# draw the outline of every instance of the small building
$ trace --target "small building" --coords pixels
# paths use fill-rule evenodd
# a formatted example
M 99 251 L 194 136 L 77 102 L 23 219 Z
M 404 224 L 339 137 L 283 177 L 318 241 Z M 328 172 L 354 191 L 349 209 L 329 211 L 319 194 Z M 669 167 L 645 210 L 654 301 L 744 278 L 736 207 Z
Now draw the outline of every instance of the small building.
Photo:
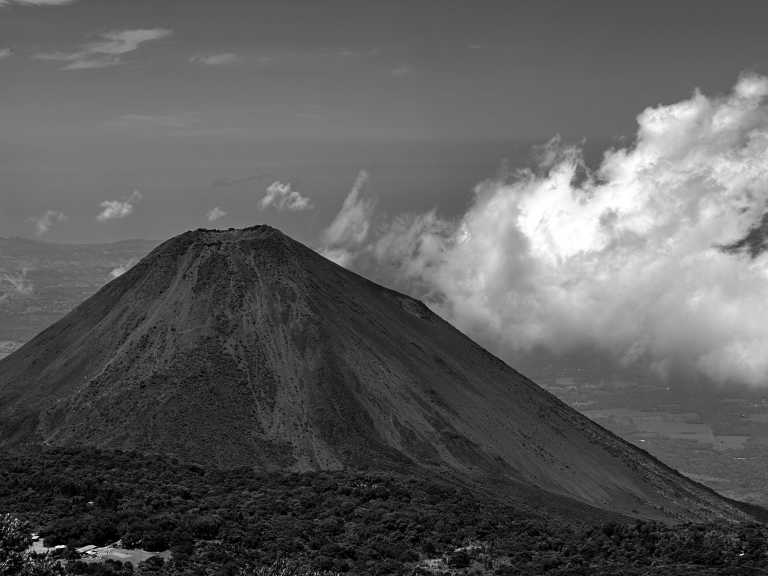
M 471 542 L 466 545 L 454 549 L 454 553 L 465 552 L 469 554 L 476 553 L 483 551 L 488 547 L 485 544 L 480 542 Z
M 76 550 L 79 554 L 90 555 L 95 555 L 95 551 L 97 547 L 98 546 L 92 545 L 88 545 L 81 547 L 76 549 Z
M 444 558 L 428 558 L 421 561 L 418 566 L 428 571 L 443 570 L 447 568 L 447 563 Z

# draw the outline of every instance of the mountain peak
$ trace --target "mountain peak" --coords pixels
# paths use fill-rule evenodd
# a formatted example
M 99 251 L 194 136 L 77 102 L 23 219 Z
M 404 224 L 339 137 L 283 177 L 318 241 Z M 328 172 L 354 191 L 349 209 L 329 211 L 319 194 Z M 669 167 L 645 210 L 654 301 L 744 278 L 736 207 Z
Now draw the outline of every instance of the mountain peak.
M 191 284 L 199 299 L 198 289 L 205 285 L 217 292 L 231 292 L 231 288 L 238 285 L 245 291 L 248 283 L 252 289 L 257 287 L 256 276 L 266 280 L 268 275 L 275 279 L 292 275 L 292 282 L 296 283 L 306 275 L 302 272 L 310 261 L 324 260 L 313 251 L 285 235 L 277 229 L 266 225 L 259 225 L 241 229 L 198 229 L 183 233 L 161 244 L 117 281 L 115 286 L 108 285 L 105 289 L 132 286 L 138 281 L 142 284 L 162 285 L 167 290 L 183 291 Z
M 279 229 L 263 224 L 243 228 L 213 229 L 200 228 L 181 235 L 184 236 L 189 235 L 196 240 L 202 240 L 228 242 L 232 242 L 263 239 L 276 237 L 288 239 Z
M 193 246 L 217 246 L 226 247 L 235 244 L 248 244 L 251 249 L 257 249 L 273 247 L 279 243 L 286 244 L 298 244 L 276 228 L 266 225 L 257 225 L 246 228 L 212 229 L 201 228 L 186 232 L 172 238 L 159 246 L 153 253 L 160 253 L 167 252 L 171 255 L 178 255 L 179 251 L 187 249 Z

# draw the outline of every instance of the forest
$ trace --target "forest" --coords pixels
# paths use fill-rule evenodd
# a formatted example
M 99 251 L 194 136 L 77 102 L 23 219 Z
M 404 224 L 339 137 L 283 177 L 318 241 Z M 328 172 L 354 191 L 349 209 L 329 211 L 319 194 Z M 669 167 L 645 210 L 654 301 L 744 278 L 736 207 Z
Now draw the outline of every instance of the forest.
M 90 449 L 36 449 L 22 453 L 0 453 L 0 514 L 5 514 L 0 531 L 0 576 L 64 574 L 190 576 L 221 576 L 338 574 L 383 575 L 390 574 L 605 575 L 768 574 L 768 529 L 762 524 L 687 524 L 674 526 L 626 520 L 597 524 L 564 523 L 556 519 L 531 515 L 458 486 L 424 477 L 365 472 L 331 472 L 258 474 L 249 469 L 219 470 L 183 463 L 166 457 Z M 121 562 L 85 563 L 71 551 L 86 544 L 105 545 L 120 539 L 124 547 L 156 551 L 171 550 L 170 561 L 155 558 L 135 566 Z M 15 555 L 33 530 L 49 545 L 66 544 L 66 567 L 46 558 L 24 560 Z

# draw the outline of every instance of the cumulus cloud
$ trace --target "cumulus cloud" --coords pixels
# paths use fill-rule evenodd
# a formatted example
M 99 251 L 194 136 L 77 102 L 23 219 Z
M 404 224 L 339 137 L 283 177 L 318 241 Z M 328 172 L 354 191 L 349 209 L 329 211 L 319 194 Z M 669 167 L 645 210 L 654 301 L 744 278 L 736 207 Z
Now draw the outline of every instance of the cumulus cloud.
M 37 236 L 45 235 L 57 223 L 63 222 L 68 218 L 65 214 L 59 211 L 52 210 L 48 210 L 41 215 L 37 217 L 30 218 L 29 221 L 35 225 L 35 229 Z
M 13 51 L 9 48 L 0 48 L 0 60 L 8 58 L 13 55 Z
M 119 65 L 122 61 L 122 56 L 136 50 L 144 43 L 165 38 L 172 34 L 172 30 L 160 28 L 153 29 L 132 29 L 106 32 L 100 35 L 98 40 L 84 44 L 77 50 L 70 52 L 43 53 L 35 55 L 36 59 L 65 62 L 61 70 L 78 70 L 104 68 Z
M 311 200 L 292 188 L 291 183 L 284 183 L 280 181 L 275 181 L 267 187 L 266 193 L 259 203 L 262 210 L 271 206 L 280 211 L 286 210 L 293 211 L 297 211 L 306 210 L 312 208 Z
M 389 265 L 400 285 L 418 293 L 461 328 L 486 341 L 492 340 L 509 350 L 526 351 L 540 346 L 560 354 L 586 347 L 607 352 L 627 365 L 649 365 L 661 376 L 684 374 L 717 382 L 768 386 L 768 253 L 762 248 L 768 229 L 768 78 L 744 75 L 729 94 L 711 98 L 697 91 L 683 102 L 646 109 L 638 117 L 636 140 L 630 147 L 608 150 L 595 172 L 586 169 L 580 149 L 554 141 L 540 153 L 539 165 L 478 184 L 471 207 L 457 220 L 447 221 L 432 213 L 395 219 L 374 237 L 368 237 L 373 211 L 359 207 L 358 194 L 351 194 L 323 240 L 345 255 L 344 263 L 351 266 Z
M 202 55 L 195 55 L 190 58 L 190 62 L 206 66 L 222 66 L 234 64 L 239 60 L 239 56 L 234 53 L 226 52 L 228 53 L 221 53 Z
M 222 218 L 227 215 L 227 212 L 220 208 L 221 207 L 216 206 L 207 213 L 207 218 L 209 222 L 213 222 Z
M 97 216 L 97 220 L 101 222 L 116 219 L 120 219 L 128 217 L 133 213 L 135 204 L 139 202 L 143 196 L 140 191 L 134 190 L 125 200 L 106 200 L 100 203 L 102 210 Z

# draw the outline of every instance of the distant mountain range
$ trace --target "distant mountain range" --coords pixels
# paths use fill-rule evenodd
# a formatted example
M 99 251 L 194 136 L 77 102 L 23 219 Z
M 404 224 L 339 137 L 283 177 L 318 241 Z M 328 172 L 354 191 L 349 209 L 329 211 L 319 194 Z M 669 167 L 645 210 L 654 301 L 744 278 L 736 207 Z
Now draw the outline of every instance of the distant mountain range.
M 441 476 L 529 506 L 577 515 L 595 511 L 659 520 L 749 519 L 748 509 L 688 479 L 584 417 L 471 341 L 417 300 L 379 286 L 337 265 L 271 227 L 261 226 L 241 230 L 189 232 L 169 240 L 0 363 L 0 444 L 9 445 L 31 442 L 60 446 L 90 446 L 173 454 L 185 460 L 223 467 L 249 466 L 261 471 L 337 469 L 417 471 Z M 109 274 L 109 267 L 146 245 L 130 243 L 92 256 L 94 276 Z M 54 269 L 67 273 L 63 258 Z

